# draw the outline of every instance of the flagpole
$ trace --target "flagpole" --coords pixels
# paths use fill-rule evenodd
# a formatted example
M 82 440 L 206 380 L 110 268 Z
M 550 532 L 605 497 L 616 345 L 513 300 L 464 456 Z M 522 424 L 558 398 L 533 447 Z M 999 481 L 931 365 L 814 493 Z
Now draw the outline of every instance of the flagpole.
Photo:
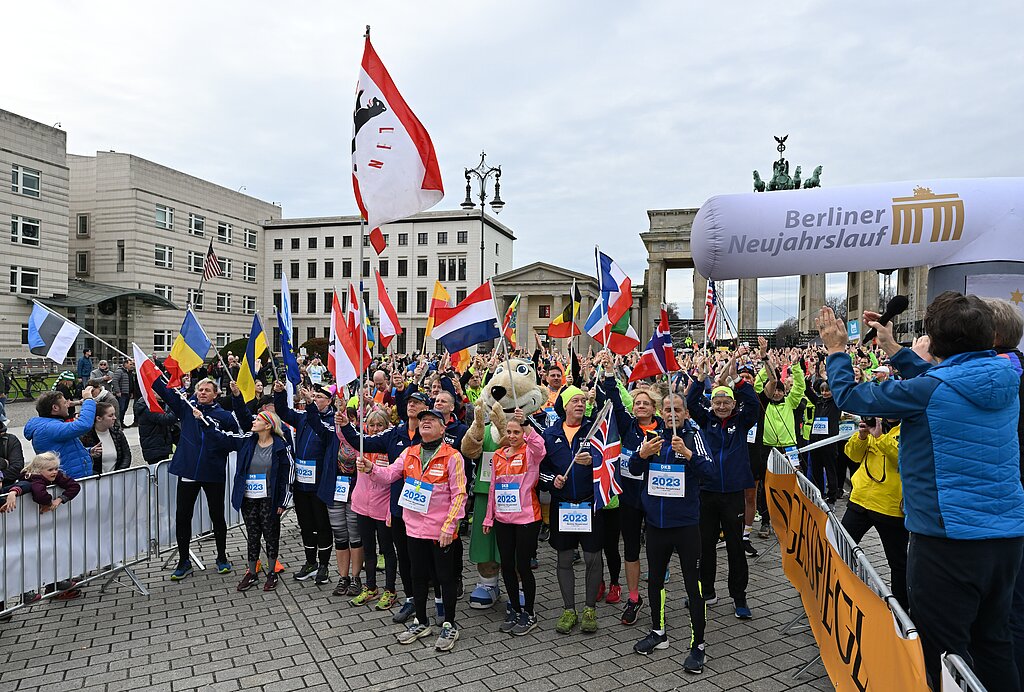
M 127 354 L 111 345 L 111 344 L 68 319 L 68 318 L 61 315 L 40 302 L 38 300 L 32 299 L 32 303 L 42 308 L 51 314 L 56 316 L 66 322 L 70 322 L 78 327 L 81 332 L 95 339 L 126 359 L 131 358 Z
M 499 318 L 499 337 L 505 350 L 506 369 L 508 373 L 509 380 L 509 384 L 513 394 L 513 398 L 514 408 L 518 408 L 518 396 L 516 392 L 513 374 L 510 363 L 510 359 L 508 345 L 503 329 L 504 313 L 501 313 L 503 317 Z M 496 318 L 499 313 L 497 307 L 496 294 L 494 290 L 493 283 L 490 279 L 487 280 L 492 296 L 492 304 L 495 309 Z
M 364 409 L 363 394 L 364 380 L 365 328 L 363 323 L 362 294 L 363 290 L 362 273 L 363 252 L 365 237 L 365 220 L 361 214 L 360 219 L 360 234 L 358 246 L 358 266 L 359 286 L 356 297 L 360 325 L 356 324 L 357 334 L 357 343 L 359 350 L 359 373 L 357 397 L 357 417 L 359 432 L 359 457 L 362 461 L 364 454 Z M 366 38 L 369 39 L 369 25 L 367 25 Z M 340 383 L 335 384 L 340 387 Z

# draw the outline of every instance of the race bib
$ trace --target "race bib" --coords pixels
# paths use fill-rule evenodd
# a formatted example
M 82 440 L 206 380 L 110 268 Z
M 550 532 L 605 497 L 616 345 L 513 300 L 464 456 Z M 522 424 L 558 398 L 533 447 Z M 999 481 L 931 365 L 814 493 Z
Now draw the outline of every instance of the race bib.
M 408 478 L 405 481 L 399 500 L 399 506 L 424 515 L 428 509 L 433 490 L 433 485 L 419 480 Z
M 310 485 L 315 485 L 316 481 L 316 460 L 302 459 L 297 459 L 295 467 L 295 478 L 297 482 Z
M 351 478 L 347 476 L 338 476 L 336 479 L 336 484 L 334 496 L 334 501 L 337 502 L 347 503 L 349 500 L 351 485 Z
M 493 466 L 493 460 L 494 452 L 483 452 L 479 477 L 480 483 L 490 483 L 492 478 Z
M 795 466 L 800 466 L 799 452 L 797 448 L 792 446 L 790 447 L 786 447 L 784 451 L 788 460 Z
M 856 431 L 857 425 L 854 421 L 841 421 L 839 425 L 839 430 L 841 434 L 848 434 L 852 435 Z
M 546 427 L 549 427 L 553 425 L 558 421 L 558 417 L 553 407 L 549 407 L 544 409 L 546 415 L 545 422 Z
M 650 496 L 681 498 L 685 496 L 685 469 L 684 465 L 668 464 L 651 464 L 648 473 L 648 492 Z
M 630 472 L 629 463 L 632 457 L 636 452 L 631 450 L 623 449 L 620 459 L 620 473 L 622 477 L 634 480 L 642 480 L 642 475 L 636 475 Z
M 828 436 L 828 418 L 815 418 L 812 427 L 812 434 L 815 435 Z
M 247 474 L 245 480 L 245 486 L 244 497 L 252 499 L 268 498 L 268 491 L 267 478 L 266 474 Z
M 495 508 L 498 513 L 518 513 L 522 511 L 520 494 L 521 486 L 519 482 L 513 483 L 499 483 L 495 485 Z
M 747 437 L 747 443 L 751 444 L 755 444 L 758 430 L 758 427 L 755 425 L 748 430 Z
M 321 383 L 323 378 L 322 374 L 317 370 L 311 370 L 307 373 L 312 384 L 317 384 Z
M 587 533 L 591 532 L 593 527 L 592 520 L 591 503 L 586 502 L 584 503 L 559 503 L 558 514 L 558 530 L 561 532 L 574 532 Z

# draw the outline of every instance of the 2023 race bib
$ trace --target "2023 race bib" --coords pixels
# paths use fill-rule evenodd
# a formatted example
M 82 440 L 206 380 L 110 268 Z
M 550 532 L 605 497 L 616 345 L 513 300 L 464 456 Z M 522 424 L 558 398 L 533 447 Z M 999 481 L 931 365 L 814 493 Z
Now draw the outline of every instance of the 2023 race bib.
M 295 478 L 297 482 L 310 485 L 315 485 L 316 481 L 316 460 L 302 459 L 297 459 L 295 467 Z
M 841 434 L 845 434 L 849 433 L 851 435 L 855 432 L 857 428 L 857 424 L 853 421 L 848 420 L 846 421 L 841 421 L 839 425 L 839 429 Z
M 815 418 L 812 425 L 812 434 L 826 436 L 828 435 L 828 418 Z
M 630 472 L 629 463 L 633 456 L 636 452 L 632 450 L 623 449 L 620 459 L 620 473 L 622 477 L 634 480 L 642 480 L 642 475 L 636 475 Z
M 247 474 L 245 480 L 245 486 L 244 497 L 252 499 L 259 499 L 268 497 L 268 491 L 267 478 L 266 474 Z
M 347 476 L 338 476 L 336 479 L 336 484 L 334 496 L 334 501 L 337 502 L 347 503 L 349 500 L 351 485 L 351 478 Z
M 755 444 L 756 442 L 758 428 L 756 425 L 751 427 L 748 431 L 746 440 L 748 444 Z
M 433 490 L 433 485 L 419 480 L 406 478 L 398 504 L 402 507 L 418 513 L 425 514 L 428 509 Z
M 648 473 L 648 492 L 650 496 L 681 498 L 685 496 L 685 467 L 680 464 L 651 464 Z
M 521 489 L 521 484 L 517 482 L 510 482 L 508 483 L 497 483 L 495 486 L 495 510 L 500 513 L 518 513 L 522 511 L 520 491 Z
M 785 448 L 785 453 L 790 463 L 796 466 L 800 465 L 799 451 L 797 447 L 790 446 Z
M 558 530 L 561 532 L 572 532 L 589 533 L 593 530 L 591 503 L 586 502 L 584 503 L 559 503 L 558 514 Z

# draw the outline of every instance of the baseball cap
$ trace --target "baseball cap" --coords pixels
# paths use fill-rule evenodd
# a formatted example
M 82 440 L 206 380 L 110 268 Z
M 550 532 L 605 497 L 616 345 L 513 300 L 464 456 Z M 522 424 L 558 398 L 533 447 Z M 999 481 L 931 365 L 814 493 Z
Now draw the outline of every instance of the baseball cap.
M 426 416 L 433 416 L 439 419 L 443 423 L 445 420 L 445 416 L 442 412 L 435 408 L 436 409 L 426 409 L 418 414 L 417 417 L 418 420 L 422 420 Z

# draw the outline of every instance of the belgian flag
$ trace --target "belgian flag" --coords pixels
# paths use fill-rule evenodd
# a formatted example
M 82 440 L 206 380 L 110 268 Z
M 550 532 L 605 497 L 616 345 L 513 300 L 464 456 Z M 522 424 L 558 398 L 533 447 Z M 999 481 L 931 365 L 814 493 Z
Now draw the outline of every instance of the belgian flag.
M 562 311 L 549 325 L 547 334 L 551 338 L 571 338 L 582 334 L 582 331 L 576 326 L 575 320 L 578 316 L 581 304 L 581 294 L 574 280 L 571 291 L 571 300 Z

